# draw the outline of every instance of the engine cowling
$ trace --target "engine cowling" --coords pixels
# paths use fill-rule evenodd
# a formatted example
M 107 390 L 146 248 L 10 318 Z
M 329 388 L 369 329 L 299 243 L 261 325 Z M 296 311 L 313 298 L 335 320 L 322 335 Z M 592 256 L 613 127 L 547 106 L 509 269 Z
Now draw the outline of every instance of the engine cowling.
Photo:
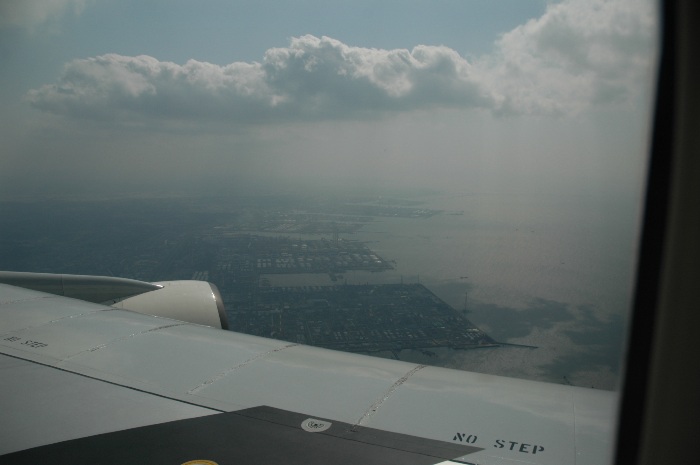
M 48 293 L 126 309 L 141 313 L 150 314 L 228 330 L 228 322 L 222 299 L 218 289 L 214 284 L 201 281 L 171 281 L 152 283 L 122 278 L 102 276 L 38 273 L 0 271 L 0 283 L 8 284 Z
M 188 281 L 168 281 L 152 283 L 162 288 L 130 297 L 111 304 L 112 307 L 122 308 L 138 312 L 224 329 L 228 329 L 228 323 L 223 301 L 218 289 L 214 284 L 202 281 Z

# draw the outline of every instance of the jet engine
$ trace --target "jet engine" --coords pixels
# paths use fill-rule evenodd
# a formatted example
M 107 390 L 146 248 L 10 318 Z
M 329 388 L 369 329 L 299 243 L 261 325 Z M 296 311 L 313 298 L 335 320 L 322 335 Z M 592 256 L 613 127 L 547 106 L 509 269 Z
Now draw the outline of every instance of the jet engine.
M 74 298 L 130 310 L 135 312 L 154 315 L 228 330 L 228 322 L 222 298 L 215 284 L 201 281 L 170 281 L 151 283 L 130 279 L 100 276 L 15 272 L 0 271 L 0 283 L 8 284 L 56 295 Z
M 228 323 L 222 299 L 218 289 L 214 284 L 202 281 L 189 281 L 169 281 L 152 283 L 162 287 L 158 289 L 132 296 L 111 304 L 111 306 L 148 314 L 224 329 L 228 329 Z

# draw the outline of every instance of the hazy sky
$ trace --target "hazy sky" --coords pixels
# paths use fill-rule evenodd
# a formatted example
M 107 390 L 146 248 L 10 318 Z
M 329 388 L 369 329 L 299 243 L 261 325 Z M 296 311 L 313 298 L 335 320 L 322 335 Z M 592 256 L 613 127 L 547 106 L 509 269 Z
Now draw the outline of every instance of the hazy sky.
M 656 41 L 655 4 L 648 0 L 569 0 L 355 1 L 311 0 L 292 3 L 257 1 L 4 0 L 0 7 L 0 191 L 4 196 L 45 192 L 174 191 L 184 188 L 213 189 L 233 185 L 272 187 L 305 183 L 366 188 L 411 186 L 480 191 L 636 194 L 643 179 Z

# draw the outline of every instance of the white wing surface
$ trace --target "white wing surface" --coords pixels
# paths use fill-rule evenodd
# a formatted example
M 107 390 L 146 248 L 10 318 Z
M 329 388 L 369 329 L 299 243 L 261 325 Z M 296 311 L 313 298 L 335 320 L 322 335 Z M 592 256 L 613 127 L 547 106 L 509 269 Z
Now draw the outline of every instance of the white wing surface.
M 433 464 L 449 461 L 476 464 L 600 465 L 610 461 L 617 404 L 615 393 L 464 372 L 332 351 L 240 334 L 0 284 L 0 389 L 4 414 L 0 429 L 0 452 L 9 463 L 123 463 L 127 462 L 180 464 L 191 463 L 374 463 Z

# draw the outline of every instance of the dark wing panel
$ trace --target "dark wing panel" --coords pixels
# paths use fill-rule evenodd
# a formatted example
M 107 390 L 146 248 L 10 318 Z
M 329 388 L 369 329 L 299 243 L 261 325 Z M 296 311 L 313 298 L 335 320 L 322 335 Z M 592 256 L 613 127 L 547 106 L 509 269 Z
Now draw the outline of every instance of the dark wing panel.
M 378 464 L 428 465 L 475 452 L 478 448 L 392 433 L 366 428 L 353 429 L 352 425 L 321 419 L 313 419 L 305 415 L 267 407 L 258 407 L 239 411 L 143 427 L 40 447 L 5 456 L 6 461 L 13 464 L 64 463 L 114 464 L 139 463 L 171 465 L 204 460 L 221 464 L 271 464 L 276 463 L 292 465 L 337 464 L 341 465 Z

